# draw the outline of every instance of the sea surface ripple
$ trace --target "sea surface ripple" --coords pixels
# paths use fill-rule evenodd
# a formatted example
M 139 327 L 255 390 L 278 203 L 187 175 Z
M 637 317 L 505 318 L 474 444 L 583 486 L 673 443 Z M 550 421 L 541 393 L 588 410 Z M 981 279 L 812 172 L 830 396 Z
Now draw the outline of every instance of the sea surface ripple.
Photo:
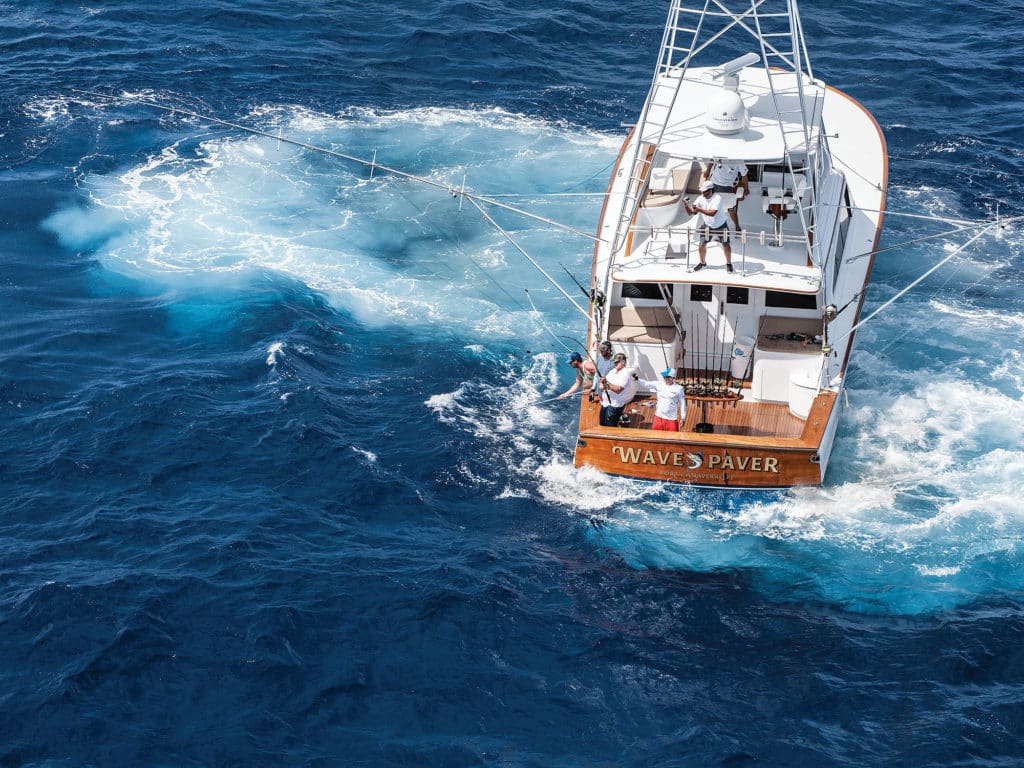
M 573 405 L 542 402 L 568 386 L 565 343 L 584 334 L 580 315 L 491 225 L 443 192 L 195 118 L 94 96 L 121 93 L 252 126 L 487 194 L 591 232 L 619 142 L 638 112 L 651 75 L 666 8 L 652 3 L 353 2 L 181 0 L 81 4 L 1 1 L 0 246 L 0 766 L 362 765 L 367 766 L 1009 766 L 1024 763 L 1024 571 L 1023 230 L 1011 223 L 955 254 L 964 236 L 945 235 L 878 255 L 866 309 L 875 309 L 948 254 L 954 258 L 862 329 L 826 485 L 782 494 L 720 493 L 610 477 L 572 467 Z M 801 8 L 815 75 L 865 103 L 882 125 L 891 155 L 885 247 L 952 228 L 900 214 L 977 220 L 1024 215 L 1024 84 L 1020 4 L 853 0 Z M 589 267 L 588 241 L 538 221 L 499 215 L 500 224 L 575 297 Z

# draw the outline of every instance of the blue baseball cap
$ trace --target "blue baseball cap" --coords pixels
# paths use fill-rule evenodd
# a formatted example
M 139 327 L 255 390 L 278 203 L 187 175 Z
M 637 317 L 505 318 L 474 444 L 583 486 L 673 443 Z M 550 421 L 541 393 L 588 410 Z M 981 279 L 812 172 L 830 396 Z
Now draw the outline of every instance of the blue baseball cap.
M 574 362 L 582 362 L 583 359 L 580 353 L 576 352 L 572 352 L 569 358 L 568 362 L 570 365 Z
M 674 370 L 670 367 L 661 372 L 662 377 L 674 377 Z

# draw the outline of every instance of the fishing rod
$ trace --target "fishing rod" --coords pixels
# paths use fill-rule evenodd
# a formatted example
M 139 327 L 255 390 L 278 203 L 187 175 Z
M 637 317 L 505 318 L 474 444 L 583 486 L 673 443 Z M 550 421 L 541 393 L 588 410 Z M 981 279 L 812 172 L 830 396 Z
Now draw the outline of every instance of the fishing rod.
M 718 390 L 720 382 L 720 367 L 721 363 L 720 348 L 720 334 L 721 330 L 719 320 L 720 315 L 716 315 L 714 325 L 712 332 L 713 356 L 712 360 L 713 368 L 713 376 L 712 387 L 716 394 Z
M 705 361 L 703 361 L 703 387 L 708 390 L 711 380 L 710 376 L 711 372 L 711 313 L 706 308 L 705 327 Z
M 690 369 L 691 377 L 691 385 L 696 391 L 697 383 L 697 367 L 700 363 L 699 340 L 699 332 L 696 323 L 696 314 L 694 309 L 691 304 L 691 323 L 693 347 L 693 353 L 691 360 L 693 364 Z
M 536 401 L 532 401 L 525 404 L 523 407 L 530 407 L 551 402 L 556 400 L 563 399 L 562 395 L 556 396 Z M 589 390 L 584 390 L 581 386 L 581 389 L 564 397 L 575 397 L 581 395 L 586 391 L 591 391 Z
M 371 177 L 374 170 L 379 170 L 395 176 L 444 190 L 454 198 L 460 197 L 473 201 L 479 201 L 550 225 L 598 242 L 605 242 L 602 238 L 553 220 L 498 201 L 486 196 L 475 194 L 447 183 L 412 174 L 376 162 L 376 158 L 369 160 L 259 129 L 181 108 L 164 105 L 147 99 L 124 95 L 119 96 L 83 89 L 71 88 L 73 92 L 113 101 L 121 101 L 151 107 L 168 113 L 185 115 L 196 119 L 267 138 L 362 165 L 370 168 Z
M 693 366 L 683 369 L 683 377 L 685 378 L 687 385 L 692 384 L 693 374 Z M 693 308 L 691 305 L 690 310 L 690 336 L 696 337 L 696 334 L 692 332 L 697 328 L 693 323 Z M 693 358 L 693 354 L 687 354 L 684 359 L 688 362 L 692 362 Z M 696 347 L 696 340 L 694 337 L 693 346 Z
M 529 302 L 540 323 L 551 336 L 568 351 L 573 351 L 559 339 L 565 338 L 576 344 L 582 351 L 584 356 L 594 367 L 594 371 L 595 379 L 589 391 L 596 390 L 597 386 L 596 380 L 597 370 L 597 363 L 588 348 L 575 338 L 566 336 L 562 337 L 556 335 L 544 321 L 541 314 L 537 309 L 528 290 L 524 288 Z M 581 371 L 578 375 L 582 375 Z
M 490 224 L 502 234 L 535 268 L 585 317 L 590 321 L 590 314 L 577 304 L 561 286 L 557 284 L 549 274 L 489 215 L 473 197 L 468 197 L 470 202 Z
M 591 295 L 587 288 L 584 287 L 575 277 L 564 265 L 560 263 L 559 265 L 580 289 L 586 297 L 590 300 Z
M 726 395 L 731 387 L 731 370 L 732 348 L 735 344 L 735 326 L 733 326 L 733 342 L 731 345 L 727 345 L 724 338 L 723 343 L 724 348 L 723 353 L 723 365 L 725 366 L 725 385 Z M 724 357 L 725 353 L 728 353 L 728 361 Z M 730 324 L 726 323 L 726 327 L 728 328 Z

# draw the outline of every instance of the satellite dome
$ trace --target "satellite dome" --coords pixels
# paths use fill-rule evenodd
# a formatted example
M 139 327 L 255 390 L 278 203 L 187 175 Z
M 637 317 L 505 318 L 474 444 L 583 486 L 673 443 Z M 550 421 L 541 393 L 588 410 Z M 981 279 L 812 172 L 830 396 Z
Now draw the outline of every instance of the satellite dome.
M 712 97 L 709 103 L 706 118 L 706 126 L 709 131 L 715 134 L 731 134 L 738 133 L 746 127 L 748 119 L 747 110 L 739 94 L 734 91 L 722 88 Z

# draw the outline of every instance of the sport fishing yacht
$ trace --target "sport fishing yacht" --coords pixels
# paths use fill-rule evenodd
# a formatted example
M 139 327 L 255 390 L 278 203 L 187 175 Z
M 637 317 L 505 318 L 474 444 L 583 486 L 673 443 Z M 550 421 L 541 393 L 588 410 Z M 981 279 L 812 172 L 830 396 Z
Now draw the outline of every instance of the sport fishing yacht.
M 601 341 L 608 340 L 641 380 L 659 381 L 664 371 L 685 389 L 686 411 L 678 432 L 652 429 L 656 399 L 641 388 L 612 424 L 601 425 L 600 411 L 608 396 L 597 392 L 582 399 L 575 463 L 615 474 L 713 487 L 766 488 L 821 484 L 825 475 L 840 416 L 840 397 L 881 229 L 888 180 L 885 140 L 874 118 L 856 100 L 816 79 L 811 72 L 796 0 L 714 0 L 693 4 L 672 0 L 655 74 L 639 119 L 619 151 L 599 222 L 592 268 L 588 353 L 596 364 Z

